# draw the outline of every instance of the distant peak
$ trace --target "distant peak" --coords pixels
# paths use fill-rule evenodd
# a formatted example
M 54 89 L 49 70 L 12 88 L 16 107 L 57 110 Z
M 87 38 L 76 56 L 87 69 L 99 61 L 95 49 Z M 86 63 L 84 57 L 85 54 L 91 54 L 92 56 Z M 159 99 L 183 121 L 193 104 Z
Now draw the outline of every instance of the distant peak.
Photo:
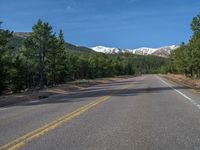
M 31 32 L 14 32 L 13 35 L 17 37 L 26 38 L 30 36 L 31 34 Z
M 101 46 L 91 47 L 91 49 L 97 52 L 100 52 L 109 54 L 120 53 L 124 53 L 126 52 L 135 54 L 144 55 L 154 55 L 162 57 L 168 57 L 172 50 L 176 49 L 177 48 L 179 47 L 175 45 L 170 45 L 172 46 L 166 46 L 158 48 L 141 47 L 140 48 L 132 49 L 128 48 L 130 49 L 124 49 L 109 47 Z

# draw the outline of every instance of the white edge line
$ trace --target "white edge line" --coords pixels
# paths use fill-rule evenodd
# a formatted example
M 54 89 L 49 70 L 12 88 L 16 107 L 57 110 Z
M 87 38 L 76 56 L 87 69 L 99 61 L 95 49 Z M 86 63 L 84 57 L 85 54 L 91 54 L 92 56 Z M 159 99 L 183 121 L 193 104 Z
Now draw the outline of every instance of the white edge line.
M 195 101 L 180 91 L 171 86 L 171 85 L 159 77 L 157 76 L 155 77 L 165 84 L 171 88 L 179 94 L 185 98 L 199 109 L 200 109 L 200 104 L 199 104 Z

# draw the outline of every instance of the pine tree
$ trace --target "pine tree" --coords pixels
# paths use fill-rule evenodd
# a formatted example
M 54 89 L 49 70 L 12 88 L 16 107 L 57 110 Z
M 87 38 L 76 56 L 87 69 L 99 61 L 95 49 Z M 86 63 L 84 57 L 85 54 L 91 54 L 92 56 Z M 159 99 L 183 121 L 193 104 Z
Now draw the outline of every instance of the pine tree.
M 197 16 L 193 18 L 191 26 L 192 32 L 193 30 L 193 35 L 191 39 L 189 44 L 190 48 L 192 51 L 191 50 L 192 56 L 191 54 L 194 65 L 194 71 L 197 77 L 200 78 L 200 58 L 199 60 L 200 56 L 200 14 L 198 15 Z
M 10 48 L 11 50 L 10 44 L 9 46 L 9 41 L 10 41 L 12 37 L 12 33 L 11 32 L 7 30 L 3 30 L 1 27 L 2 22 L 0 22 L 0 95 L 4 89 L 8 86 L 9 82 L 9 75 L 8 70 L 9 72 L 9 67 L 10 63 L 8 58 L 7 60 L 7 53 Z
M 67 52 L 65 48 L 65 42 L 63 32 L 61 29 L 59 32 L 57 43 L 58 47 L 57 46 L 58 52 L 58 56 L 57 60 L 58 58 L 57 65 L 57 82 L 59 83 L 63 83 L 67 81 L 68 79 L 67 74 L 68 76 L 69 72 L 67 68 L 68 68 L 69 64 L 67 62 Z
M 167 70 L 173 73 L 181 73 L 191 77 L 196 77 L 200 78 L 200 37 L 200 14 L 193 18 L 191 25 L 191 28 L 193 32 L 193 34 L 188 44 L 184 44 L 182 43 L 179 48 L 178 48 L 173 52 L 172 53 L 169 59 L 168 67 L 165 68 L 169 69 Z
M 52 44 L 51 44 L 53 36 L 54 36 L 52 31 L 52 27 L 46 22 L 42 22 L 41 20 L 37 20 L 39 21 L 33 26 L 33 30 L 30 37 L 28 38 L 30 44 L 31 42 L 30 48 L 28 44 L 27 46 L 26 44 L 26 48 L 28 49 L 32 49 L 35 53 L 35 57 L 37 57 L 38 61 L 39 74 L 40 82 L 39 80 L 40 86 L 41 88 L 45 86 L 43 85 L 47 85 L 47 81 L 45 69 L 45 63 L 46 55 L 49 49 L 51 49 Z

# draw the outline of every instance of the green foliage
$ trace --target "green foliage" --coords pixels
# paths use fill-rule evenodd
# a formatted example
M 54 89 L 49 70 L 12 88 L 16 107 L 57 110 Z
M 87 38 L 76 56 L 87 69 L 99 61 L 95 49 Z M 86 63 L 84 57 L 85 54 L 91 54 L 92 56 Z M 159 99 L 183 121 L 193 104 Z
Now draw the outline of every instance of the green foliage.
M 8 88 L 15 92 L 21 92 L 22 90 L 39 87 L 43 88 L 45 86 L 54 86 L 58 84 L 78 79 L 89 79 L 122 75 L 136 75 L 150 73 L 158 73 L 161 66 L 166 63 L 167 59 L 153 56 L 141 56 L 128 53 L 122 54 L 104 54 L 95 52 L 88 48 L 74 46 L 65 42 L 62 30 L 60 30 L 58 36 L 53 31 L 51 26 L 46 22 L 38 21 L 33 27 L 29 37 L 24 38 L 18 37 L 13 37 L 11 32 L 0 29 L 0 43 L 1 41 L 0 50 L 1 50 L 0 57 L 0 92 Z
M 11 87 L 14 92 L 20 92 L 20 91 L 25 89 L 26 82 L 25 78 L 26 80 L 26 76 L 25 75 L 27 74 L 24 74 L 26 71 L 25 63 L 23 59 L 19 56 L 17 56 L 13 63 L 12 68 L 12 73 L 11 77 L 12 81 L 12 87 Z
M 191 28 L 195 35 L 197 33 L 198 34 L 200 30 L 200 14 L 198 15 L 197 16 L 193 18 L 191 26 Z
M 12 33 L 7 30 L 3 30 L 1 27 L 1 21 L 0 24 L 0 95 L 2 91 L 6 89 L 9 83 L 9 70 L 11 62 L 9 55 L 10 57 L 10 50 L 12 49 L 9 44 L 9 40 L 10 41 L 12 37 Z
M 200 78 L 200 15 L 198 15 L 192 19 L 191 28 L 193 32 L 193 34 L 188 44 L 186 44 L 182 43 L 179 48 L 176 49 L 171 55 L 167 65 L 163 68 L 162 69 L 163 72 L 178 73 L 184 74 L 187 76 L 191 77 L 195 77 Z

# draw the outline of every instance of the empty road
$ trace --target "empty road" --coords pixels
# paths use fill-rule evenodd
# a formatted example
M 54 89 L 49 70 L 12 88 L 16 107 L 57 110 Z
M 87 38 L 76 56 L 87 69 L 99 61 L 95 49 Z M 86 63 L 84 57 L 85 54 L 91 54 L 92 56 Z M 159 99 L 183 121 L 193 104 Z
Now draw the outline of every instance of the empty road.
M 19 150 L 17 149 L 28 150 L 109 150 L 200 150 L 200 94 L 164 79 L 156 75 L 146 75 L 142 76 L 123 80 L 114 83 L 95 86 L 76 92 L 72 92 L 53 96 L 46 99 L 23 103 L 13 106 L 0 108 L 0 149 Z

